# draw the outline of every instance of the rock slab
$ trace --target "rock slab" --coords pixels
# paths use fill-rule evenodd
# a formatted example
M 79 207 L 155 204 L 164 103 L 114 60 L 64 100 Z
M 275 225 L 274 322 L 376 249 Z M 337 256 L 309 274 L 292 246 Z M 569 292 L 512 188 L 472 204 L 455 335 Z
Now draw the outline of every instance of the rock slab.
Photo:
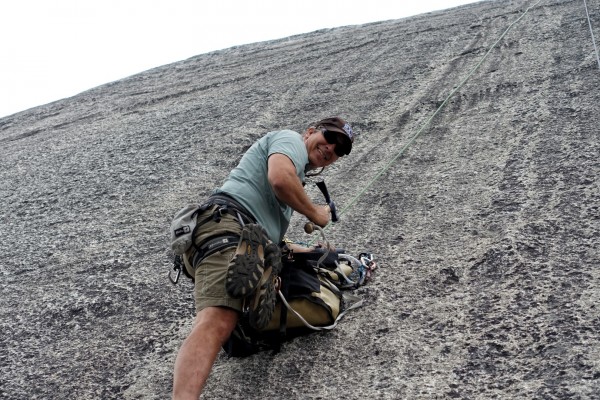
M 351 312 L 333 332 L 313 334 L 287 343 L 280 354 L 262 353 L 242 360 L 219 357 L 202 398 L 212 399 L 595 399 L 600 395 L 600 257 L 598 249 L 600 230 L 600 144 L 596 119 L 600 113 L 599 71 L 584 7 L 579 0 L 517 1 L 488 1 L 400 20 L 326 30 L 204 54 L 86 91 L 79 95 L 0 119 L 0 289 L 0 399 L 164 399 L 170 397 L 173 361 L 193 321 L 192 285 L 187 280 L 176 286 L 169 284 L 168 227 L 173 214 L 187 203 L 200 201 L 217 186 L 253 142 L 268 131 L 283 128 L 300 131 L 317 119 L 339 113 L 351 122 L 358 134 L 352 153 L 322 175 L 342 213 L 340 222 L 327 231 L 328 239 L 354 253 L 369 249 L 380 264 L 373 281 L 359 291 L 367 305 Z M 500 40 L 477 69 L 445 104 L 446 97 L 469 75 L 506 29 L 534 4 L 530 11 Z M 289 237 L 306 242 L 302 218 L 294 217 Z M 600 4 L 588 1 L 592 26 L 600 27 Z M 321 196 L 310 182 L 306 188 L 315 200 Z

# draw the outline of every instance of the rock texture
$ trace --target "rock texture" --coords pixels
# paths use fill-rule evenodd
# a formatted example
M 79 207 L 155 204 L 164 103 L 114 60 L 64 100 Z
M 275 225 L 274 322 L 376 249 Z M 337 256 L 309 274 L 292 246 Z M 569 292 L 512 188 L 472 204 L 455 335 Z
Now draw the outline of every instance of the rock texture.
M 164 399 L 170 396 L 172 367 L 179 346 L 190 329 L 194 314 L 191 282 L 169 283 L 168 225 L 173 214 L 186 203 L 200 201 L 219 184 L 253 141 L 271 129 L 288 128 L 300 131 L 314 120 L 337 113 L 347 118 L 359 133 L 352 154 L 327 171 L 324 177 L 342 213 L 341 221 L 327 232 L 330 240 L 354 253 L 370 249 L 380 264 L 373 281 L 359 291 L 367 305 L 350 313 L 337 330 L 294 339 L 278 354 L 263 353 L 244 359 L 219 358 L 202 398 L 209 399 L 589 399 L 600 396 L 600 252 L 600 212 L 598 116 L 600 112 L 600 74 L 582 1 L 543 0 L 509 31 L 468 80 L 430 121 L 431 116 L 506 30 L 534 1 L 504 1 L 480 3 L 406 19 L 332 29 L 205 54 L 89 90 L 76 96 L 0 119 L 0 202 L 1 218 L 0 397 L 4 399 Z M 295 216 L 290 232 L 292 239 L 310 240 L 301 228 L 305 221 Z M 588 1 L 593 26 L 600 30 L 600 4 Z M 308 184 L 310 196 L 321 198 L 315 187 Z

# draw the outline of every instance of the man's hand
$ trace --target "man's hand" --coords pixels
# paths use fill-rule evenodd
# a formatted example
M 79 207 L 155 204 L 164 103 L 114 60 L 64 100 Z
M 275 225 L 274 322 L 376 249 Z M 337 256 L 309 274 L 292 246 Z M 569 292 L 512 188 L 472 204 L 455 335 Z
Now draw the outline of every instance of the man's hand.
M 317 214 L 311 221 L 321 227 L 324 227 L 329 223 L 331 214 L 330 211 L 331 211 L 329 206 L 327 205 L 323 205 L 325 206 L 316 206 L 317 210 Z

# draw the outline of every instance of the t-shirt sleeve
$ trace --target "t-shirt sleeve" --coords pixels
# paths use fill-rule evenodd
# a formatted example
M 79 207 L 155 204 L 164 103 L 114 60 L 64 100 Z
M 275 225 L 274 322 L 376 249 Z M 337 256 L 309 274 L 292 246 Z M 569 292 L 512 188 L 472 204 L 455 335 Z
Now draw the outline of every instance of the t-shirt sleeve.
M 279 132 L 271 138 L 271 142 L 269 145 L 268 156 L 275 154 L 285 154 L 293 163 L 299 176 L 304 174 L 305 167 L 308 162 L 308 157 L 305 145 L 301 135 L 296 132 L 287 130 Z

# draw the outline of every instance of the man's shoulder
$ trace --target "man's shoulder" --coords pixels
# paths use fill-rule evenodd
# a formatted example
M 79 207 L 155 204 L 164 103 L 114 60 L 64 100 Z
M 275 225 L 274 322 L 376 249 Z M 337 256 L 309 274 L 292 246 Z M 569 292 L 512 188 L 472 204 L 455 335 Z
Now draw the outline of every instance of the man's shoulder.
M 302 136 L 298 133 L 294 131 L 290 130 L 282 130 L 278 131 L 273 131 L 268 133 L 266 139 L 270 147 L 275 148 L 299 147 L 303 145 Z
M 295 139 L 303 137 L 299 134 L 299 133 L 289 129 L 284 129 L 282 130 L 272 131 L 267 134 L 266 136 L 271 138 L 273 139 L 278 138 L 276 139 L 285 138 L 290 138 Z

